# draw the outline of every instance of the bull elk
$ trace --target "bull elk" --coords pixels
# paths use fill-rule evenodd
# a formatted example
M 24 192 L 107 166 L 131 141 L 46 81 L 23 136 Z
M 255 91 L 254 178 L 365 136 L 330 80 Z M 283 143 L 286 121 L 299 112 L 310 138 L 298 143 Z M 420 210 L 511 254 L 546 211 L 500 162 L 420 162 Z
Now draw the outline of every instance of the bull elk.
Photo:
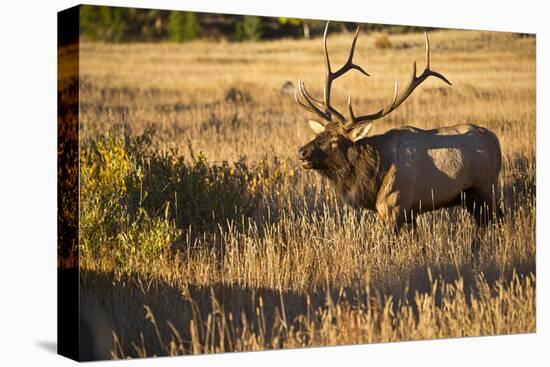
M 315 170 L 328 179 L 344 201 L 354 207 L 373 210 L 398 232 L 404 223 L 410 222 L 416 214 L 461 204 L 473 215 L 479 228 L 485 227 L 491 219 L 503 216 L 498 205 L 498 177 L 501 166 L 501 153 L 499 141 L 495 134 L 488 129 L 471 124 L 466 124 L 427 130 L 407 126 L 394 129 L 380 135 L 368 136 L 374 122 L 398 108 L 420 84 L 430 76 L 452 85 L 442 74 L 430 69 L 430 47 L 428 37 L 425 33 L 426 63 L 424 71 L 418 76 L 414 61 L 409 84 L 400 93 L 396 79 L 393 98 L 387 106 L 372 114 L 356 115 L 352 106 L 351 94 L 347 96 L 347 117 L 331 105 L 331 86 L 336 79 L 353 69 L 367 76 L 367 72 L 353 61 L 355 47 L 359 32 L 357 28 L 347 60 L 339 69 L 333 70 L 327 49 L 328 21 L 324 33 L 324 50 L 326 73 L 322 99 L 313 97 L 299 78 L 294 98 L 299 105 L 318 116 L 320 120 L 310 120 L 309 125 L 316 135 L 314 139 L 299 149 L 297 154 L 303 168 Z

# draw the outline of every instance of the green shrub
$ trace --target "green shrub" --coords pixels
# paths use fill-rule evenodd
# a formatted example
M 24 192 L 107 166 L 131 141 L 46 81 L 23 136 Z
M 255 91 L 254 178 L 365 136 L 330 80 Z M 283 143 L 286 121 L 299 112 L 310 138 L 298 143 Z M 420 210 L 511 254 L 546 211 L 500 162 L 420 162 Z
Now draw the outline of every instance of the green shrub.
M 153 132 L 148 131 L 138 136 L 121 136 L 111 133 L 94 138 L 82 146 L 80 157 L 80 250 L 84 258 L 114 259 L 121 268 L 132 268 L 133 264 L 145 264 L 144 258 L 160 258 L 162 253 L 175 243 L 182 232 L 191 226 L 203 230 L 215 229 L 217 224 L 252 214 L 257 201 L 260 174 L 255 174 L 248 167 L 244 159 L 232 164 L 225 162 L 211 165 L 203 154 L 193 157 L 192 163 L 186 163 L 183 157 L 172 151 L 163 152 L 152 142 Z
M 121 42 L 126 40 L 126 33 L 128 26 L 126 16 L 128 9 L 124 8 L 103 6 L 97 6 L 83 5 L 80 10 L 80 33 L 91 39 L 108 42 Z
M 140 222 L 135 222 L 125 231 L 118 234 L 116 238 L 116 246 L 113 250 L 111 255 L 118 270 L 129 271 L 140 269 L 145 272 L 165 257 L 167 251 L 171 246 L 175 246 L 177 240 L 181 235 L 182 231 L 164 218 L 152 218 L 148 217 L 147 212 L 142 212 L 143 218 Z
M 168 33 L 171 40 L 178 42 L 184 42 L 192 40 L 197 38 L 199 33 L 199 25 L 197 17 L 195 13 L 190 12 L 172 11 L 169 16 L 168 21 Z
M 255 16 L 242 16 L 236 24 L 235 32 L 235 36 L 236 40 L 241 41 L 257 41 L 261 39 L 263 34 L 262 25 L 262 18 Z

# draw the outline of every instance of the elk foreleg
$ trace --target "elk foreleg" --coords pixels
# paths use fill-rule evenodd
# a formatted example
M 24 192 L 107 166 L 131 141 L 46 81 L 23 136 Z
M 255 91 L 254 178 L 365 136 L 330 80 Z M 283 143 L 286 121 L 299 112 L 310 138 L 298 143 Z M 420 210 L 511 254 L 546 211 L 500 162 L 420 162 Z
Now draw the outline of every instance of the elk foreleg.
M 400 206 L 393 206 L 389 207 L 384 205 L 377 205 L 377 213 L 379 217 L 387 227 L 392 229 L 395 235 L 399 235 L 400 232 L 404 224 L 408 222 L 405 214 L 407 212 Z
M 382 182 L 381 188 L 377 196 L 375 207 L 378 215 L 387 225 L 388 227 L 392 229 L 397 236 L 405 223 L 413 223 L 413 217 L 411 211 L 412 196 L 413 196 L 412 188 L 414 185 L 414 174 L 406 169 L 401 170 L 399 174 L 396 167 L 392 166 Z

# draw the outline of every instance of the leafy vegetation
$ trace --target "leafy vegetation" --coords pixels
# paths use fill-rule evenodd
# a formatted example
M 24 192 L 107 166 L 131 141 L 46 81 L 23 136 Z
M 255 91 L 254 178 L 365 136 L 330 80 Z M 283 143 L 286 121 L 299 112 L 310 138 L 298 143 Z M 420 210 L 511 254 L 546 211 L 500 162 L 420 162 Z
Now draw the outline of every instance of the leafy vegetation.
M 256 16 L 243 16 L 241 20 L 237 23 L 236 28 L 236 39 L 240 41 L 257 41 L 261 39 L 263 31 L 262 28 L 261 18 Z
M 81 11 L 80 22 L 81 32 L 91 39 L 94 40 L 101 40 L 111 42 L 120 42 L 126 40 L 128 28 L 128 9 L 123 8 L 100 6 L 102 7 L 86 6 L 82 6 Z
M 195 13 L 189 12 L 183 12 L 171 11 L 168 20 L 168 33 L 171 40 L 178 42 L 183 42 L 190 41 L 197 38 L 199 34 L 199 26 L 197 16 Z
M 225 15 L 179 11 L 100 6 L 82 5 L 80 12 L 80 33 L 86 39 L 108 42 L 157 41 L 171 40 L 177 42 L 187 42 L 198 38 L 219 39 L 242 41 L 258 41 L 266 39 L 293 38 L 302 37 L 308 39 L 314 34 L 321 35 L 326 22 L 315 20 L 307 20 L 291 18 L 273 18 L 242 15 Z M 388 26 L 377 24 L 363 24 L 362 29 L 369 31 L 387 30 L 393 33 L 403 33 L 424 29 L 419 27 Z M 349 31 L 355 28 L 356 23 L 345 23 L 339 22 L 339 29 Z
M 254 175 L 243 159 L 232 165 L 226 162 L 210 165 L 202 152 L 195 157 L 191 149 L 192 163 L 186 163 L 183 157 L 172 151 L 161 152 L 153 141 L 154 130 L 149 129 L 139 136 L 123 135 L 112 132 L 90 140 L 82 147 L 80 164 L 81 180 L 81 253 L 84 259 L 101 261 L 105 254 L 114 254 L 119 268 L 128 270 L 134 262 L 149 267 L 148 259 L 156 259 L 175 243 L 182 230 L 191 227 L 204 230 L 210 228 L 218 223 L 250 215 L 255 206 L 258 177 Z

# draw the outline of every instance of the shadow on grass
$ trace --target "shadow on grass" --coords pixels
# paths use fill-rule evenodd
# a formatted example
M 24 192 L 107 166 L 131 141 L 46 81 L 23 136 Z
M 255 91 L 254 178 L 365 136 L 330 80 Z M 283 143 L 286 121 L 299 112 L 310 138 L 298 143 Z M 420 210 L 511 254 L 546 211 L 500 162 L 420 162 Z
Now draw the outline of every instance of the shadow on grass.
M 246 287 L 218 283 L 208 286 L 188 284 L 179 287 L 157 280 L 147 280 L 141 277 L 117 277 L 113 274 L 81 271 L 81 360 L 110 359 L 112 350 L 119 357 L 138 357 L 142 354 L 150 355 L 190 354 L 193 350 L 191 321 L 196 325 L 194 338 L 202 343 L 209 338 L 216 344 L 223 338 L 226 351 L 231 350 L 230 340 L 251 333 L 263 336 L 263 348 L 282 347 L 281 328 L 300 329 L 300 320 L 328 307 L 328 303 L 346 304 L 353 308 L 367 309 L 378 301 L 378 305 L 391 294 L 395 311 L 400 305 L 407 304 L 417 313 L 414 297 L 416 293 L 430 293 L 435 278 L 449 285 L 460 278 L 464 280 L 464 290 L 468 303 L 477 296 L 479 270 L 465 266 L 458 269 L 453 264 L 431 270 L 431 280 L 426 269 L 415 269 L 406 274 L 401 274 L 385 284 L 372 284 L 367 291 L 358 280 L 356 286 L 340 288 L 318 288 L 309 290 L 308 294 L 291 291 L 280 291 L 263 287 Z M 501 272 L 496 269 L 483 268 L 484 279 L 491 288 L 498 281 L 510 282 L 514 272 L 521 277 L 535 272 L 534 264 L 519 264 L 513 270 Z M 209 324 L 215 328 L 226 322 L 231 332 L 208 332 L 208 320 L 217 319 Z M 436 293 L 436 306 L 441 306 L 441 293 Z M 314 324 L 320 323 L 318 316 L 311 316 Z M 117 336 L 114 342 L 113 331 Z

